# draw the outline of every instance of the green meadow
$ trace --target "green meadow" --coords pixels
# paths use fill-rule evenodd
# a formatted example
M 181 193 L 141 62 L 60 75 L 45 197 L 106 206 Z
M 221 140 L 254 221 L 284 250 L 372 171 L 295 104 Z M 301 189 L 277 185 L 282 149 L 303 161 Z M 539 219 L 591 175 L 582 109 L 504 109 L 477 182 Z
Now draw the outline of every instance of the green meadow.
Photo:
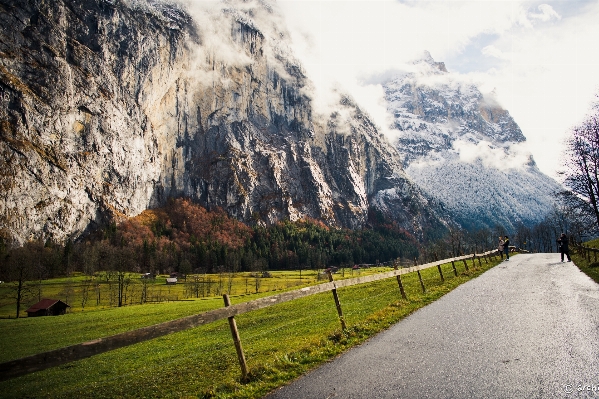
M 0 383 L 1 397 L 71 398 L 258 398 L 365 340 L 497 264 L 501 261 L 497 259 L 489 263 L 469 263 L 469 271 L 465 270 L 463 262 L 456 262 L 459 274 L 455 277 L 451 264 L 441 266 L 446 281 L 441 281 L 436 266 L 421 272 L 427 292 L 423 293 L 416 272 L 402 276 L 408 300 L 401 299 L 396 278 L 339 289 L 338 293 L 348 328 L 342 331 L 331 292 L 306 297 L 237 316 L 236 320 L 250 372 L 250 382 L 242 382 L 240 370 L 227 321 L 223 320 L 109 352 Z M 222 296 L 207 297 L 120 307 L 74 309 L 66 315 L 54 317 L 0 319 L 0 361 L 4 362 L 26 356 L 222 307 Z M 264 279 L 260 292 L 245 291 L 245 276 L 237 276 L 236 291 L 230 291 L 233 304 L 318 282 L 316 276 L 304 271 L 299 282 L 299 272 L 272 273 L 272 277 Z M 346 270 L 335 274 L 335 279 L 357 277 L 357 271 Z M 391 269 L 361 270 L 362 275 Z M 177 284 L 172 289 L 183 289 Z
M 202 299 L 221 298 L 224 293 L 233 296 L 243 296 L 259 294 L 270 294 L 328 281 L 328 277 L 321 272 L 310 270 L 295 271 L 273 271 L 266 274 L 250 272 L 190 275 L 185 278 L 179 278 L 176 285 L 166 285 L 167 276 L 162 274 L 153 279 L 142 279 L 140 273 L 127 273 L 126 277 L 128 282 L 124 290 L 124 306 L 131 306 L 143 304 Z M 29 295 L 22 305 L 20 317 L 26 317 L 26 309 L 43 298 L 59 299 L 70 305 L 69 313 L 103 309 L 117 306 L 117 294 L 118 286 L 114 278 L 110 280 L 103 271 L 92 276 L 88 276 L 81 273 L 74 273 L 69 277 L 27 282 Z M 15 283 L 0 284 L 0 318 L 16 318 Z M 373 267 L 362 269 L 340 268 L 335 275 L 335 279 L 342 279 L 367 275 L 392 269 L 388 267 Z

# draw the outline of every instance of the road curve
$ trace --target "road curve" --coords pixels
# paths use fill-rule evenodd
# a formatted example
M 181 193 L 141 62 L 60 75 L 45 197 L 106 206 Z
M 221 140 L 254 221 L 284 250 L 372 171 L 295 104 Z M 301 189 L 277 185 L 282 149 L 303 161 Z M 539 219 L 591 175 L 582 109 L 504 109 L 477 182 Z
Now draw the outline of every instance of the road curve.
M 467 283 L 460 286 L 436 302 L 421 309 L 372 339 L 288 385 L 267 395 L 266 399 L 353 398 L 547 398 L 599 398 L 599 286 L 570 263 L 560 263 L 559 254 L 526 254 L 515 256 Z

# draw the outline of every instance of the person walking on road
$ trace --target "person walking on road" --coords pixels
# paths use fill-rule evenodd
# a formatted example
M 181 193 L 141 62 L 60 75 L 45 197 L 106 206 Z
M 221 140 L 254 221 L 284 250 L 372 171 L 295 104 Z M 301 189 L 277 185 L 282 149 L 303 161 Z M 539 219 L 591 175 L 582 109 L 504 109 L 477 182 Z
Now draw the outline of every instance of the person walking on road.
M 503 256 L 504 248 L 503 244 L 504 244 L 503 238 L 500 235 L 498 243 L 498 251 L 501 258 L 503 261 Z
M 504 238 L 503 247 L 506 257 L 506 261 L 509 261 L 509 239 L 507 235 Z
M 567 261 L 571 263 L 571 259 L 569 253 L 568 243 L 568 239 L 564 232 L 557 240 L 558 247 L 561 254 L 561 262 L 565 261 L 564 260 L 564 253 L 567 257 Z

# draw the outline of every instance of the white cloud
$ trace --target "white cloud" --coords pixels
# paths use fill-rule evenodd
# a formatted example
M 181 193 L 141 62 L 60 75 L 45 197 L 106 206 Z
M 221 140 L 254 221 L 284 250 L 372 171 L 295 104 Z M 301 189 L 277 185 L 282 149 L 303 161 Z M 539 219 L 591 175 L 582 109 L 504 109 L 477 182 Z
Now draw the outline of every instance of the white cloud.
M 526 12 L 520 7 L 506 7 L 502 4 L 473 2 L 421 2 L 404 4 L 394 1 L 287 1 L 278 1 L 278 6 L 285 14 L 294 44 L 294 51 L 302 62 L 307 74 L 315 84 L 314 98 L 320 112 L 327 112 L 337 97 L 331 94 L 333 88 L 347 91 L 372 117 L 383 132 L 391 136 L 395 133 L 388 127 L 392 119 L 385 108 L 384 95 L 381 83 L 389 76 L 389 71 L 406 68 L 406 64 L 421 56 L 428 49 L 438 61 L 448 54 L 462 51 L 479 32 L 498 33 L 508 29 Z
M 547 25 L 536 25 L 534 29 L 520 30 L 516 28 L 510 34 L 499 37 L 493 44 L 498 54 L 510 52 L 511 62 L 499 65 L 492 71 L 482 71 L 470 74 L 477 80 L 483 82 L 489 87 L 497 88 L 496 92 L 501 103 L 513 116 L 527 138 L 528 144 L 539 167 L 546 173 L 555 177 L 556 171 L 561 165 L 564 138 L 569 128 L 580 121 L 587 111 L 588 107 L 599 87 L 599 76 L 596 72 L 599 65 L 599 54 L 593 50 L 599 40 L 599 25 L 595 23 L 599 17 L 599 3 L 595 2 L 593 6 L 585 8 L 583 12 L 560 19 L 555 19 L 555 23 Z M 544 13 L 550 15 L 549 10 Z
M 481 141 L 475 144 L 464 140 L 457 140 L 452 143 L 453 150 L 457 152 L 461 161 L 469 163 L 473 163 L 480 159 L 485 166 L 503 170 L 521 168 L 530 161 L 530 154 L 525 147 L 520 144 L 513 143 L 505 147 L 497 147 L 487 141 Z
M 504 52 L 493 45 L 488 45 L 482 49 L 482 54 L 504 60 L 509 60 L 512 58 L 511 54 L 507 53 Z
M 389 125 L 391 119 L 385 108 L 381 83 L 396 71 L 408 69 L 407 64 L 428 49 L 436 61 L 445 61 L 448 71 L 460 73 L 454 80 L 473 79 L 480 82 L 482 91 L 494 91 L 500 104 L 510 112 L 528 139 L 528 146 L 539 166 L 545 172 L 553 176 L 560 165 L 561 145 L 567 130 L 584 116 L 599 86 L 599 52 L 594 50 L 599 40 L 599 2 L 595 0 L 557 1 L 404 1 L 382 0 L 378 1 L 280 0 L 272 6 L 282 11 L 286 21 L 280 20 L 277 12 L 272 13 L 262 0 L 235 1 L 235 8 L 243 8 L 268 37 L 275 38 L 289 25 L 295 53 L 314 84 L 315 91 L 311 92 L 318 110 L 325 113 L 337 102 L 341 91 L 347 91 L 385 133 L 395 136 Z M 232 41 L 228 31 L 222 29 L 222 25 L 229 22 L 221 10 L 227 4 L 219 1 L 178 0 L 186 5 L 196 19 L 202 44 L 196 49 L 198 64 L 208 62 L 212 56 L 227 64 L 245 65 L 252 61 Z M 500 152 L 494 152 L 485 147 L 473 148 L 458 146 L 466 159 L 473 154 L 470 150 L 488 153 L 489 162 L 502 160 Z M 208 81 L 223 78 L 212 72 L 196 77 Z
M 539 13 L 529 13 L 530 18 L 538 20 L 545 22 L 552 20 L 552 19 L 559 20 L 562 18 L 550 5 L 546 4 L 542 4 L 538 6 Z

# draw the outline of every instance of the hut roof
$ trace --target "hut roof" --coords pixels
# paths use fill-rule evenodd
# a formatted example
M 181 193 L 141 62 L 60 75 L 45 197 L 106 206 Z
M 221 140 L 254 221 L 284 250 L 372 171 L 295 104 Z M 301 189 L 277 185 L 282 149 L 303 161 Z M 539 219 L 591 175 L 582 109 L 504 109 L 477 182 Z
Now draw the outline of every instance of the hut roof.
M 59 300 L 54 299 L 50 299 L 44 298 L 46 299 L 43 299 L 39 302 L 33 305 L 28 309 L 27 308 L 26 312 L 36 312 L 40 310 L 46 310 L 48 309 L 54 305 L 59 302 L 63 303 L 66 307 L 70 307 L 69 305 Z

